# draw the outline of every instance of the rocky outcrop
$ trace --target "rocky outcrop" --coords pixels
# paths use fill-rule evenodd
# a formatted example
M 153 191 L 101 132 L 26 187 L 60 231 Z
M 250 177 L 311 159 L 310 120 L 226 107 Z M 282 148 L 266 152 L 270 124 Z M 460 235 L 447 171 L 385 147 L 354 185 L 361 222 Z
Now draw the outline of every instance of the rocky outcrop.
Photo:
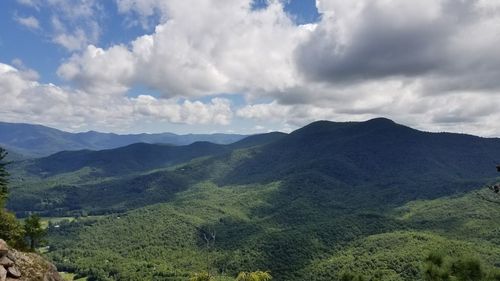
M 17 251 L 8 247 L 4 240 L 0 240 L 0 281 L 62 281 L 64 280 L 59 274 L 55 266 L 40 256 L 34 253 L 26 253 Z

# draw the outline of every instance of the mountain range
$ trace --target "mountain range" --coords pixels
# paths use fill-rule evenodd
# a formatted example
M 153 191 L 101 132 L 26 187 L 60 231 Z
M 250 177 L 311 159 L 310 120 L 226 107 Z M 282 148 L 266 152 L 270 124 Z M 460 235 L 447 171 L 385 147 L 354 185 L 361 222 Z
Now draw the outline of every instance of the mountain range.
M 0 122 L 0 145 L 8 150 L 12 155 L 14 160 L 28 157 L 40 157 L 47 156 L 54 153 L 67 150 L 83 150 L 81 149 L 96 150 L 110 149 L 129 145 L 135 143 L 152 143 L 178 145 L 185 145 L 200 141 L 206 141 L 221 144 L 228 144 L 243 139 L 245 135 L 229 134 L 195 134 L 179 135 L 171 133 L 149 134 L 130 134 L 122 135 L 111 133 L 102 133 L 93 131 L 78 133 L 71 133 L 39 125 L 16 123 L 12 123 Z
M 48 241 L 51 250 L 46 254 L 62 269 L 93 280 L 186 280 L 195 273 L 209 269 L 221 280 L 228 280 L 238 272 L 246 270 L 269 270 L 277 281 L 314 280 L 318 281 L 341 280 L 345 272 L 356 272 L 372 280 L 422 280 L 422 262 L 431 251 L 441 251 L 453 257 L 474 254 L 489 270 L 500 266 L 499 220 L 496 214 L 500 200 L 497 195 L 481 187 L 499 179 L 495 166 L 500 160 L 500 139 L 459 134 L 422 132 L 382 118 L 361 122 L 314 122 L 289 134 L 273 133 L 251 136 L 230 144 L 198 142 L 187 145 L 133 144 L 118 148 L 96 151 L 84 150 L 59 152 L 46 157 L 15 162 L 11 167 L 12 189 L 8 207 L 22 217 L 37 211 L 50 221 Z M 217 239 L 207 244 L 205 236 L 216 233 Z

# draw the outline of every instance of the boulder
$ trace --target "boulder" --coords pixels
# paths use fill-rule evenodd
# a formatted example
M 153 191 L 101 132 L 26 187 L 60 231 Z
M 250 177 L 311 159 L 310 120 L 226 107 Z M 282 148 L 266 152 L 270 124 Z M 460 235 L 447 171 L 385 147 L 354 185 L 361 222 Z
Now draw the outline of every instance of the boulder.
M 2 266 L 0 266 L 0 281 L 6 281 L 7 275 L 7 270 Z
M 15 268 L 23 275 L 19 278 L 15 279 L 12 277 L 8 277 L 6 281 L 65 281 L 60 275 L 54 265 L 39 255 L 35 253 L 30 253 L 20 252 L 13 249 L 9 253 L 14 257 L 15 261 Z
M 65 281 L 58 272 L 56 267 L 51 263 L 36 253 L 28 253 L 20 252 L 14 249 L 9 249 L 7 243 L 3 240 L 0 239 L 0 281 Z
M 8 245 L 7 244 L 4 240 L 0 239 L 0 257 L 2 257 L 6 255 L 9 251 Z
M 21 276 L 21 272 L 14 266 L 12 266 L 7 268 L 7 276 L 15 278 L 20 278 Z
M 14 262 L 16 261 L 16 259 L 12 252 L 9 251 L 6 256 L 6 257 Z
M 1 257 L 0 260 L 0 266 L 9 267 L 10 267 L 14 265 L 14 262 L 10 259 L 9 259 L 6 254 L 6 256 Z

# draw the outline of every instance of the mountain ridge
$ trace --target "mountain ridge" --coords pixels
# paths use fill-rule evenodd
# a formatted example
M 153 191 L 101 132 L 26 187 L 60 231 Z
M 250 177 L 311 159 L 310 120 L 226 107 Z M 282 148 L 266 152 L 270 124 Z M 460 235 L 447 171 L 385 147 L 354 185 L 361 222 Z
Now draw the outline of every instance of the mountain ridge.
M 104 133 L 93 131 L 74 133 L 67 132 L 41 125 L 22 123 L 14 123 L 0 122 L 0 145 L 17 154 L 23 155 L 26 157 L 43 157 L 60 151 L 88 149 L 93 150 L 100 150 L 120 147 L 139 142 L 150 143 L 160 143 L 176 145 L 185 145 L 193 143 L 197 141 L 208 141 L 220 144 L 229 144 L 243 139 L 247 135 L 231 134 L 190 134 L 178 135 L 173 133 L 143 134 L 127 134 L 123 135 L 112 133 Z
M 317 280 L 321 281 L 340 280 L 341 270 L 349 270 L 349 263 L 338 263 L 355 252 L 368 252 L 356 267 L 376 274 L 379 267 L 389 270 L 382 280 L 421 281 L 419 269 L 428 250 L 444 243 L 458 254 L 476 250 L 491 267 L 500 255 L 500 249 L 489 247 L 497 241 L 495 230 L 498 223 L 491 210 L 496 208 L 495 194 L 488 189 L 478 190 L 482 185 L 498 178 L 495 165 L 500 158 L 500 140 L 465 135 L 421 132 L 383 118 L 361 122 L 314 122 L 289 134 L 274 133 L 252 136 L 230 145 L 219 145 L 203 142 L 182 146 L 136 144 L 108 151 L 63 152 L 53 156 L 19 163 L 37 163 L 40 169 L 53 169 L 52 174 L 14 183 L 8 207 L 23 217 L 35 211 L 45 216 L 70 217 L 70 221 L 50 229 L 48 239 L 52 248 L 48 254 L 62 269 L 100 280 L 108 280 L 111 273 L 136 281 L 143 280 L 145 275 L 152 280 L 185 280 L 195 272 L 212 267 L 216 273 L 233 275 L 242 270 L 270 270 L 277 281 Z M 207 250 L 203 234 L 213 230 L 217 232 L 217 250 Z M 130 260 L 130 255 L 147 257 L 147 262 Z M 21 166 L 12 172 L 16 177 L 30 165 Z M 80 164 L 72 155 L 80 155 L 83 159 Z M 445 204 L 454 198 L 445 196 L 460 196 L 451 204 Z M 93 160 L 88 163 L 85 155 L 91 155 Z M 213 260 L 207 260 L 207 254 L 214 255 Z M 429 212 L 426 203 L 434 206 Z M 391 243 L 396 238 L 401 244 Z

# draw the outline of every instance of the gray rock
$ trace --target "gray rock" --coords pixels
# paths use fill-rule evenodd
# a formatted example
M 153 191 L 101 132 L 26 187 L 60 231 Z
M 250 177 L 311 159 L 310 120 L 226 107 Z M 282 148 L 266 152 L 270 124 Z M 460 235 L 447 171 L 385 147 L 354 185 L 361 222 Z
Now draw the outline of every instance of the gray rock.
M 10 251 L 9 251 L 6 256 L 8 258 L 14 262 L 16 261 L 16 258 L 14 254 Z
M 6 281 L 7 275 L 7 270 L 2 266 L 0 266 L 0 281 Z
M 16 278 L 20 278 L 21 276 L 21 272 L 14 266 L 7 268 L 7 275 L 10 277 Z
M 14 264 L 14 262 L 6 256 L 0 258 L 0 266 L 9 267 L 13 266 Z
M 8 245 L 7 244 L 4 240 L 0 239 L 0 257 L 2 257 L 6 255 L 9 251 Z

